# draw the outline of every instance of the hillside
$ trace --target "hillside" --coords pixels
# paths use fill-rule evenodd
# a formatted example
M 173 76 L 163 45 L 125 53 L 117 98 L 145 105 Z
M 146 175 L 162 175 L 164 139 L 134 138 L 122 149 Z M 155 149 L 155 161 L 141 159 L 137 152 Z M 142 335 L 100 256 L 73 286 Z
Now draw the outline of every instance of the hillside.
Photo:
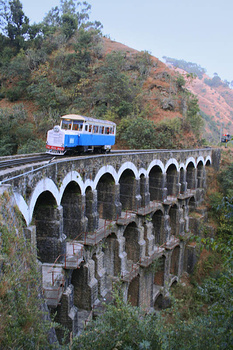
M 77 13 L 77 20 L 82 15 L 81 22 L 62 22 L 65 9 L 61 6 L 55 21 L 52 12 L 48 14 L 44 21 L 35 27 L 27 25 L 23 15 L 19 23 L 11 23 L 19 33 L 15 36 L 0 34 L 0 154 L 5 155 L 20 153 L 27 153 L 44 150 L 47 130 L 53 127 L 59 120 L 60 116 L 69 113 L 76 113 L 104 119 L 109 119 L 116 122 L 118 131 L 116 148 L 185 148 L 205 146 L 205 129 L 213 129 L 218 135 L 218 122 L 217 107 L 212 107 L 216 114 L 213 118 L 208 114 L 200 116 L 198 102 L 202 103 L 201 97 L 190 93 L 192 86 L 177 70 L 171 69 L 165 64 L 147 52 L 140 52 L 104 37 L 99 22 L 88 22 L 88 7 Z M 26 40 L 25 29 L 26 27 L 31 40 Z M 207 138 L 210 144 L 215 139 L 215 135 Z M 211 110 L 205 101 L 206 106 L 203 111 Z M 209 89 L 205 88 L 205 100 Z M 222 96 L 228 97 L 224 89 Z M 225 124 L 230 122 L 229 116 Z M 206 119 L 208 127 L 205 127 Z M 202 91 L 201 86 L 198 91 Z
M 175 67 L 168 63 L 168 67 L 184 77 L 186 81 L 186 87 L 190 92 L 198 97 L 198 101 L 201 111 L 204 112 L 204 117 L 206 121 L 205 132 L 204 137 L 212 139 L 212 141 L 218 141 L 220 132 L 233 134 L 233 90 L 224 82 L 220 78 L 216 76 L 212 80 L 208 75 L 204 74 L 201 76 L 197 76 L 192 79 L 188 78 L 187 77 L 188 72 L 182 69 Z M 216 77 L 218 82 L 215 84 L 207 84 L 213 82 Z M 216 134 L 216 130 L 218 131 Z

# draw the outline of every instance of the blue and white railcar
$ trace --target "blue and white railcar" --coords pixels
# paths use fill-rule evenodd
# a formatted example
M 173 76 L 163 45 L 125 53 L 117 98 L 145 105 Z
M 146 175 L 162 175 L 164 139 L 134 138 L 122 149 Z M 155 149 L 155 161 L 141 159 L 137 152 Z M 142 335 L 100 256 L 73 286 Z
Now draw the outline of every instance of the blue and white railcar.
M 94 151 L 101 153 L 111 150 L 111 146 L 115 144 L 116 124 L 110 121 L 97 119 L 73 114 L 61 116 L 60 126 L 56 126 L 51 130 L 48 131 L 47 136 L 46 149 L 47 147 L 47 153 L 55 155 L 63 155 L 67 153 Z

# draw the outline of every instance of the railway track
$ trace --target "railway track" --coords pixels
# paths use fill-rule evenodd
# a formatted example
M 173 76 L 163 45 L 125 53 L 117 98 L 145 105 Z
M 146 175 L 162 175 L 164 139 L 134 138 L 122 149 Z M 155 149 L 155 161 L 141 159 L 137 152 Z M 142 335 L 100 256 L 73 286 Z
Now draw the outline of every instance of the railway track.
M 4 157 L 4 160 L 0 160 L 0 170 L 3 170 L 8 168 L 12 168 L 26 164 L 35 163 L 44 161 L 52 159 L 54 157 L 44 153 L 46 154 L 41 154 L 36 156 L 34 155 L 23 157 Z
M 69 159 L 80 157 L 90 157 L 98 155 L 94 153 L 84 153 L 79 155 L 69 156 L 70 157 L 64 156 L 58 156 L 50 155 L 46 153 L 43 153 L 38 155 L 32 154 L 25 156 L 19 157 L 21 156 L 12 156 L 0 158 L 0 170 L 2 170 L 19 166 L 26 164 L 41 162 L 48 160 L 48 161 L 52 159 L 60 160 L 64 160 Z M 136 153 L 146 152 L 146 150 L 115 150 L 108 154 L 114 154 L 127 153 L 138 152 Z M 153 151 L 151 150 L 147 150 L 147 152 L 149 151 Z

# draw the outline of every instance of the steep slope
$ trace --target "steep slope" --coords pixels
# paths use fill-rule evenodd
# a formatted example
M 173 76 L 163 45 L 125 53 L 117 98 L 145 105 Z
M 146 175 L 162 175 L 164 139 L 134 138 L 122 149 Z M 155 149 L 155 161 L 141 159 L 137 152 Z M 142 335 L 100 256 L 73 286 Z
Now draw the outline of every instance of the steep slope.
M 171 65 L 168 65 L 169 68 L 180 74 L 185 78 L 186 82 L 186 88 L 192 93 L 198 97 L 200 109 L 210 118 L 206 117 L 204 118 L 207 120 L 206 127 L 206 131 L 211 133 L 211 129 L 210 124 L 207 122 L 211 120 L 212 126 L 216 126 L 220 134 L 220 132 L 233 134 L 233 91 L 225 82 L 220 82 L 218 86 L 211 86 L 207 84 L 211 79 L 208 75 L 204 74 L 201 78 L 197 77 L 193 78 L 187 77 L 188 73 L 180 68 L 176 68 Z

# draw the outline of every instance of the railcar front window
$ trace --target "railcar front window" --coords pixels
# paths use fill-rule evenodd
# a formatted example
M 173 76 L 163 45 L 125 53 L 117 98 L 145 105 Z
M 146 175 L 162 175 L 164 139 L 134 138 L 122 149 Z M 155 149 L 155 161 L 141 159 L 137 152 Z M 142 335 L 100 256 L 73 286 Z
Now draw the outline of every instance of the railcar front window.
M 61 127 L 63 129 L 67 130 L 71 130 L 72 124 L 72 122 L 67 120 L 62 120 Z

